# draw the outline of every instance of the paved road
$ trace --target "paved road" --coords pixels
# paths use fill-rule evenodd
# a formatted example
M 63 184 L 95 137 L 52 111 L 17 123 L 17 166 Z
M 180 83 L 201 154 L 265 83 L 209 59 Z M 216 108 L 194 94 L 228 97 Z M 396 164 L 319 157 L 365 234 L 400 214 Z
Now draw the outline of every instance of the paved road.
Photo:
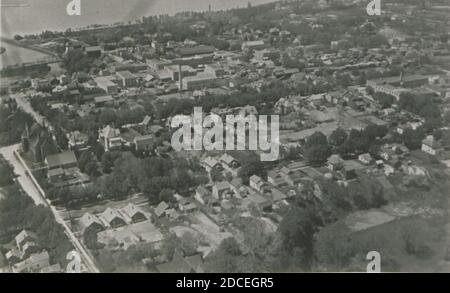
M 42 197 L 38 190 L 32 182 L 30 178 L 26 175 L 26 171 L 22 164 L 18 160 L 14 155 L 14 151 L 19 150 L 19 145 L 14 145 L 6 147 L 0 149 L 0 152 L 11 165 L 13 166 L 15 174 L 18 175 L 17 179 L 18 183 L 22 186 L 23 190 L 32 198 L 36 205 L 42 205 L 47 206 L 47 203 Z
M 29 114 L 33 117 L 36 122 L 42 126 L 44 125 L 44 120 L 46 123 L 46 121 L 45 117 L 38 113 L 34 110 L 29 102 L 26 98 L 26 95 L 21 93 L 16 93 L 18 94 L 11 94 L 10 96 L 16 100 L 18 107 L 19 107 L 25 112 Z
M 20 144 L 10 146 L 6 147 L 0 149 L 0 152 L 5 158 L 14 168 L 14 172 L 18 175 L 17 180 L 25 192 L 32 198 L 36 205 L 40 205 L 41 204 L 50 208 L 57 222 L 63 226 L 66 234 L 76 249 L 80 256 L 83 263 L 89 272 L 94 273 L 98 273 L 99 271 L 94 262 L 92 257 L 75 236 L 57 210 L 52 206 L 50 204 L 38 190 L 30 176 L 28 176 L 25 168 L 13 153 L 19 149 Z

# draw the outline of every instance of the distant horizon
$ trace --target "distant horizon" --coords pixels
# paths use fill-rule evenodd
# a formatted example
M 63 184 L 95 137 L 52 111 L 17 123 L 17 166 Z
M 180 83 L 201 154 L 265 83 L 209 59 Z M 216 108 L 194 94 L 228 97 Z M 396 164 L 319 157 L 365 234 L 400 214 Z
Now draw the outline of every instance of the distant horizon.
M 210 4 L 213 11 L 229 10 L 235 8 L 244 8 L 249 2 L 254 6 L 280 1 L 278 0 L 154 0 L 150 1 L 142 0 L 131 0 L 127 1 L 128 9 L 118 10 L 114 8 L 122 4 L 120 0 L 98 0 L 82 1 L 82 16 L 68 16 L 66 13 L 66 6 L 69 2 L 69 0 L 56 3 L 52 0 L 30 0 L 24 1 L 10 0 L 5 4 L 9 4 L 13 1 L 22 3 L 27 2 L 31 6 L 23 7 L 3 7 L 1 14 L 1 26 L 0 37 L 12 38 L 16 35 L 29 35 L 40 34 L 45 31 L 56 31 L 60 32 L 70 28 L 75 29 L 79 29 L 86 28 L 93 25 L 111 25 L 120 22 L 136 21 L 146 16 L 154 16 L 167 14 L 172 16 L 178 13 L 193 11 L 200 12 L 207 11 Z M 59 17 L 54 17 L 57 10 Z M 30 20 L 23 23 L 22 19 Z M 41 27 L 37 27 L 36 24 L 41 24 Z

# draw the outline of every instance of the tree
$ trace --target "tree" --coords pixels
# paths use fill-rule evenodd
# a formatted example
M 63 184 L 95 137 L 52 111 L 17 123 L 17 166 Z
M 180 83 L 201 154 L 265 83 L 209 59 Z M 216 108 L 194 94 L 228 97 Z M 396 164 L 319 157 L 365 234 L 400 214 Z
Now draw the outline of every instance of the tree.
M 102 171 L 105 173 L 111 173 L 114 166 L 114 162 L 121 156 L 121 152 L 111 151 L 103 154 L 101 160 Z
M 324 163 L 331 154 L 331 149 L 329 145 L 326 136 L 320 132 L 316 132 L 308 138 L 306 143 L 304 147 L 304 154 L 306 158 L 311 164 L 316 165 L 320 165 Z
M 173 202 L 175 200 L 174 195 L 174 191 L 170 189 L 166 188 L 164 188 L 159 194 L 159 201 L 161 202 L 163 201 L 167 203 Z
M 242 253 L 238 243 L 235 239 L 230 237 L 222 241 L 218 248 L 206 258 L 205 263 L 206 272 L 223 273 L 237 273 L 240 269 L 239 264 Z
M 81 172 L 85 173 L 85 168 L 87 164 L 91 161 L 92 161 L 93 157 L 93 153 L 89 150 L 85 151 L 80 155 L 80 156 L 78 160 L 78 166 Z
M 238 175 L 242 180 L 244 184 L 248 183 L 249 179 L 252 175 L 264 176 L 265 174 L 264 164 L 262 163 L 257 155 L 252 154 L 248 156 L 246 156 L 242 161 L 241 159 L 242 164 L 241 168 L 238 173 Z
M 221 171 L 216 169 L 212 169 L 210 173 L 211 179 L 214 182 L 219 182 L 224 180 L 224 177 Z
M 333 146 L 337 147 L 343 144 L 347 138 L 348 136 L 346 132 L 341 128 L 339 128 L 332 132 L 332 133 L 329 138 L 329 143 Z
M 281 233 L 283 246 L 288 253 L 296 251 L 298 259 L 292 259 L 294 266 L 304 269 L 308 269 L 312 261 L 313 241 L 313 237 L 315 230 L 314 221 L 311 215 L 307 210 L 296 207 L 292 207 L 284 215 L 279 227 L 279 232 Z
M 450 130 L 447 130 L 442 133 L 442 145 L 446 148 L 450 147 Z
M 0 187 L 6 186 L 11 184 L 14 183 L 12 173 L 9 167 L 6 166 L 0 163 Z
M 369 139 L 371 143 L 378 138 L 382 138 L 386 135 L 388 131 L 387 127 L 378 125 L 368 125 L 364 130 L 364 131 L 363 135 L 367 136 Z
M 317 261 L 316 266 L 325 268 L 331 271 L 339 271 L 348 265 L 351 258 L 354 254 L 353 250 L 350 244 L 350 236 L 351 232 L 345 223 L 341 221 L 325 227 L 319 231 L 315 237 L 314 248 L 314 254 Z
M 381 106 L 383 109 L 388 108 L 390 108 L 393 104 L 395 100 L 393 96 L 391 95 L 380 92 L 378 92 L 374 94 L 374 99 L 379 102 Z
M 422 144 L 422 140 L 423 140 L 425 136 L 423 132 L 420 128 L 415 130 L 411 129 L 412 128 L 409 128 L 405 129 L 401 137 L 403 142 L 408 149 L 413 150 L 420 149 Z
M 98 164 L 96 160 L 92 160 L 86 164 L 85 167 L 85 173 L 91 177 L 93 178 L 97 178 L 97 177 L 101 176 L 101 172 L 100 172 Z
M 63 60 L 63 64 L 69 73 L 70 74 L 80 71 L 89 72 L 89 71 L 92 66 L 93 62 L 87 56 L 82 49 L 74 49 L 74 50 L 70 50 Z
M 191 256 L 197 253 L 198 243 L 199 245 L 199 240 L 197 236 L 194 233 L 190 232 L 185 232 L 180 238 L 180 246 L 185 256 Z

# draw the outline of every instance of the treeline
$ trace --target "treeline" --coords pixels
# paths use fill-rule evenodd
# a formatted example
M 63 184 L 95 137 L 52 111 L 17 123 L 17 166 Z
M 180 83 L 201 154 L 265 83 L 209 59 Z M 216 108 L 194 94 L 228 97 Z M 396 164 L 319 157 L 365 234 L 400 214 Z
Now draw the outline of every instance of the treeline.
M 31 198 L 27 196 L 19 186 L 10 180 L 14 175 L 12 170 L 5 163 L 0 162 L 1 177 L 2 179 L 0 186 L 3 195 L 0 199 L 0 244 L 5 245 L 11 242 L 15 236 L 25 229 L 35 232 L 37 236 L 37 243 L 41 248 L 46 249 L 49 253 L 51 258 L 51 262 L 57 262 L 64 267 L 67 262 L 66 258 L 67 254 L 73 247 L 65 235 L 63 227 L 56 222 L 49 208 L 40 205 L 36 206 Z M 2 180 L 9 177 L 9 180 Z M 4 158 L 0 157 L 1 161 Z
M 336 129 L 328 138 L 321 132 L 317 132 L 310 136 L 302 148 L 302 152 L 306 159 L 313 165 L 319 166 L 325 163 L 329 156 L 333 153 L 337 153 L 344 157 L 349 156 L 353 156 L 364 153 L 369 153 L 377 158 L 380 145 L 383 143 L 383 139 L 388 132 L 388 128 L 384 126 L 370 125 L 361 131 L 352 129 L 349 134 L 343 129 L 341 128 Z
M 322 252 L 329 256 L 329 251 L 324 250 L 329 243 L 332 231 L 322 232 L 323 227 L 332 224 L 352 211 L 380 206 L 386 203 L 382 191 L 368 176 L 352 186 L 342 187 L 330 181 L 318 182 L 323 193 L 323 201 L 318 201 L 314 194 L 314 183 L 306 184 L 301 194 L 296 196 L 289 207 L 282 210 L 282 220 L 279 224 L 277 231 L 273 233 L 267 233 L 264 221 L 251 217 L 234 219 L 234 226 L 241 231 L 243 237 L 238 242 L 233 238 L 227 239 L 220 244 L 219 248 L 209 255 L 205 260 L 205 271 L 221 273 L 240 272 L 250 273 L 271 272 L 298 272 L 323 270 L 322 265 L 326 265 L 328 260 L 317 259 Z
M 51 188 L 49 191 L 49 198 L 60 204 L 70 208 L 74 208 L 104 200 L 119 200 L 124 199 L 133 194 L 138 193 L 142 193 L 147 196 L 151 204 L 157 204 L 162 201 L 171 202 L 175 193 L 187 196 L 192 189 L 200 184 L 208 182 L 208 179 L 198 161 L 182 159 L 175 160 L 156 157 L 151 157 L 142 159 L 135 156 L 130 152 L 108 152 L 103 155 L 100 166 L 104 175 L 94 180 L 94 184 L 85 187 Z M 83 164 L 83 169 L 90 165 L 87 159 Z M 95 172 L 100 172 L 99 168 Z
M 33 120 L 30 115 L 20 110 L 12 110 L 4 104 L 0 106 L 0 146 L 9 145 L 20 142 L 21 136 L 24 133 L 27 123 L 30 127 Z

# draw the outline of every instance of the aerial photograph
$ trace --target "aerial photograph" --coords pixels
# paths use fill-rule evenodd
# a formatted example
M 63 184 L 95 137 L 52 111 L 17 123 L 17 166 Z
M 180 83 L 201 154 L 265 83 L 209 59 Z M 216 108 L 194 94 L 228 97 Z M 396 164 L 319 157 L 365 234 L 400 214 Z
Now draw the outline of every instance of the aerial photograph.
M 243 274 L 375 272 L 450 273 L 450 0 L 41 0 L 0 0 L 0 273 L 239 273 Z M 184 278 L 179 287 L 195 286 L 206 289 L 218 284 L 206 280 L 194 284 Z M 248 286 L 273 287 L 271 278 L 260 278 Z

